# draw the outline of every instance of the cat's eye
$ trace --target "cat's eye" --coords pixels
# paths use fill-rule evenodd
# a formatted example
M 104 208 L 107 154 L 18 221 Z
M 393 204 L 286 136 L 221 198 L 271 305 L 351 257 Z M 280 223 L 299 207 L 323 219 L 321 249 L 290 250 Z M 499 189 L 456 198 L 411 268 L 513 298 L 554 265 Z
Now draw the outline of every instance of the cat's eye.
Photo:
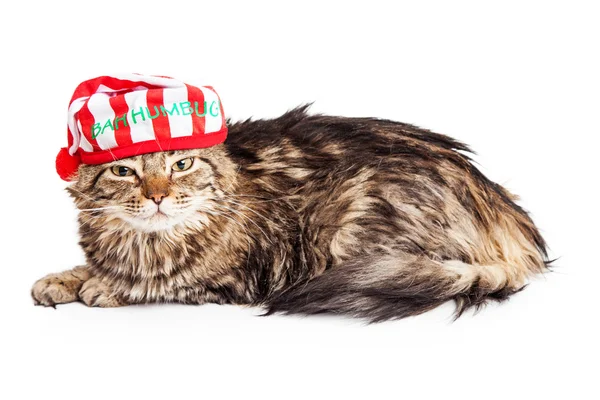
M 188 158 L 180 160 L 172 165 L 172 170 L 175 172 L 185 171 L 191 168 L 193 164 L 194 159 L 192 158 Z
M 130 168 L 124 166 L 120 166 L 116 165 L 118 166 L 113 166 L 111 169 L 112 173 L 117 176 L 124 177 L 134 175 L 134 170 Z

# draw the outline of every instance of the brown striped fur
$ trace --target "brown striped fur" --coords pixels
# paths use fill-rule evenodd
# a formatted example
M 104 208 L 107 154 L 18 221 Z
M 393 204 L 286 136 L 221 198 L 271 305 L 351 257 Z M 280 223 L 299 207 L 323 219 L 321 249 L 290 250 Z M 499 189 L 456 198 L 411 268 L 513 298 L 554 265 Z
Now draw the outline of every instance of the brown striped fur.
M 468 158 L 469 148 L 453 139 L 408 125 L 386 120 L 308 115 L 304 106 L 273 120 L 250 120 L 231 124 L 227 143 L 207 149 L 147 154 L 103 165 L 82 165 L 77 180 L 68 188 L 79 210 L 81 245 L 87 257 L 87 266 L 49 276 L 35 283 L 32 293 L 37 304 L 51 305 L 79 300 L 91 306 L 107 307 L 150 302 L 213 303 L 251 304 L 266 307 L 269 313 L 342 313 L 376 321 L 418 314 L 449 300 L 456 300 L 458 314 L 470 306 L 479 306 L 489 299 L 502 299 L 524 287 L 530 277 L 547 269 L 546 245 L 529 216 L 515 202 L 517 198 L 482 175 Z M 194 165 L 189 172 L 171 173 L 171 164 L 185 157 L 194 157 Z M 110 172 L 112 165 L 124 165 L 136 170 L 137 175 L 121 179 Z M 150 198 L 159 192 L 166 196 L 160 206 L 163 215 L 155 215 L 158 206 Z

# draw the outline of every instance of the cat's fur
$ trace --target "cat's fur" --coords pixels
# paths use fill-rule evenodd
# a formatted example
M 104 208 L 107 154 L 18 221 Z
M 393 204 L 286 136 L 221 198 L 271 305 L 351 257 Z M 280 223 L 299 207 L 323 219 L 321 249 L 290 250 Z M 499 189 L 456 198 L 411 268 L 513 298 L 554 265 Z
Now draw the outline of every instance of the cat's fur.
M 77 180 L 68 189 L 80 211 L 80 243 L 87 257 L 87 265 L 39 280 L 31 290 L 36 303 L 49 306 L 79 300 L 90 306 L 106 307 L 153 302 L 257 304 L 272 312 L 312 314 L 326 312 L 347 314 L 377 321 L 419 314 L 452 299 L 456 302 L 458 315 L 471 306 L 479 306 L 489 299 L 501 300 L 523 288 L 530 276 L 545 271 L 547 264 L 545 243 L 529 216 L 515 203 L 516 197 L 488 179 L 469 161 L 467 146 L 452 139 L 409 125 L 386 120 L 308 115 L 304 106 L 273 120 L 251 120 L 230 124 L 227 142 L 208 149 L 147 154 L 103 165 L 81 165 Z M 171 164 L 190 155 L 196 158 L 191 172 L 170 175 Z M 112 165 L 124 165 L 136 169 L 138 176 L 119 178 L 109 171 Z M 154 214 L 158 207 L 150 198 L 157 193 L 167 196 L 159 207 L 167 216 Z

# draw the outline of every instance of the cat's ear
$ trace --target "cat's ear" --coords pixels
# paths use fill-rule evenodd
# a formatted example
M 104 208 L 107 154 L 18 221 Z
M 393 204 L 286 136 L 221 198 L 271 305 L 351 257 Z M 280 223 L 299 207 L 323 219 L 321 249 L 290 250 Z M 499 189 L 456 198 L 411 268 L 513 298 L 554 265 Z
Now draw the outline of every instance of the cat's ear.
M 81 160 L 78 153 L 71 155 L 67 148 L 61 148 L 56 158 L 56 170 L 59 175 L 63 180 L 68 181 L 76 180 L 78 168 L 81 163 Z

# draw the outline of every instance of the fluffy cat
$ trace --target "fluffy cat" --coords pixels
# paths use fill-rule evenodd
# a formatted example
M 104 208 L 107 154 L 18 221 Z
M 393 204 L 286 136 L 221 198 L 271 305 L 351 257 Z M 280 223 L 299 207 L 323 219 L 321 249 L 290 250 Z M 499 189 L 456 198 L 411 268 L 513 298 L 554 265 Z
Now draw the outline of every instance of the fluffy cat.
M 544 240 L 525 211 L 518 206 L 513 195 L 481 174 L 466 155 L 468 147 L 446 136 L 389 120 L 308 115 L 304 106 L 271 120 L 250 120 L 229 124 L 229 137 L 224 144 L 205 149 L 147 154 L 101 165 L 80 165 L 77 180 L 67 188 L 79 209 L 80 241 L 88 263 L 67 272 L 52 274 L 36 282 L 31 292 L 36 304 L 47 306 L 78 301 L 90 306 L 111 307 L 154 302 L 249 304 L 264 307 L 268 313 L 338 313 L 378 321 L 420 314 L 452 299 L 457 303 L 457 316 L 471 306 L 480 306 L 489 299 L 502 300 L 523 288 L 530 276 L 545 271 L 548 264 Z

